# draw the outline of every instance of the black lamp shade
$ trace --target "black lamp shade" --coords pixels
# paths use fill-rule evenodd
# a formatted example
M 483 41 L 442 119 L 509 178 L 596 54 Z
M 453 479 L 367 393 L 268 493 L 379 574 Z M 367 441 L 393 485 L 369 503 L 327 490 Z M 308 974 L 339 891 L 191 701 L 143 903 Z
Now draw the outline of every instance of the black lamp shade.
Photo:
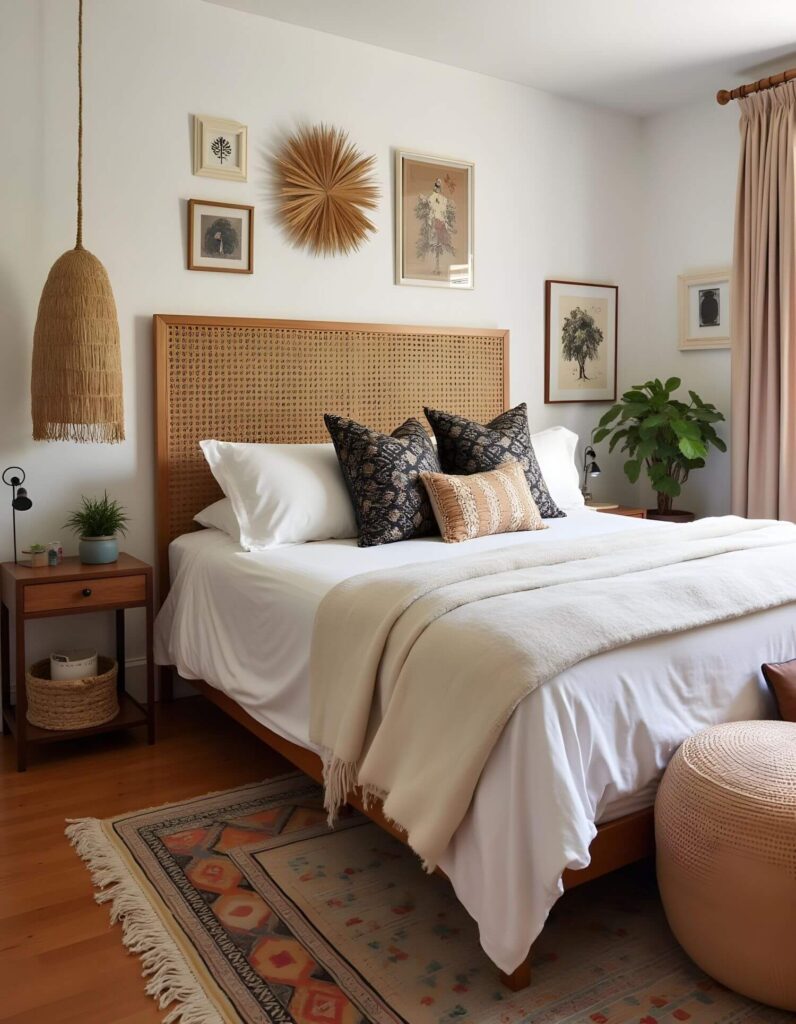
M 12 506 L 15 511 L 24 511 L 29 510 L 32 506 L 32 502 L 28 495 L 25 487 L 20 486 L 17 490 L 16 495 L 12 502 Z
M 601 471 L 599 466 L 596 462 L 592 462 L 590 466 L 590 474 L 593 476 L 599 476 Z

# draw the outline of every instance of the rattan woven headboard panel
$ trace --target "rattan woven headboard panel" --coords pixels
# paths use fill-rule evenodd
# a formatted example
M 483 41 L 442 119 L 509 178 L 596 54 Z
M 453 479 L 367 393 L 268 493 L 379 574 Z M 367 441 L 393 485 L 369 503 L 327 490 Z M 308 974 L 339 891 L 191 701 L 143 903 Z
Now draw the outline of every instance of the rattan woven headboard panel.
M 162 592 L 167 583 L 167 550 L 169 541 L 193 528 L 193 515 L 221 495 L 197 445 L 205 437 L 252 442 L 308 443 L 328 440 L 322 416 L 327 411 L 347 415 L 387 433 L 409 416 L 421 417 L 424 404 L 457 412 L 486 422 L 505 408 L 508 401 L 508 331 L 492 330 L 231 318 L 157 315 L 154 319 L 156 382 L 156 427 L 158 478 L 158 539 Z

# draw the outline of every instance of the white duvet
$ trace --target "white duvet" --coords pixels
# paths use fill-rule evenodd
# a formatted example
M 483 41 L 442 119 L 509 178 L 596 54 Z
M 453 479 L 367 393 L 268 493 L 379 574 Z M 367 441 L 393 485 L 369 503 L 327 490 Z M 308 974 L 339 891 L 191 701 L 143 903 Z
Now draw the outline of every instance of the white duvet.
M 796 608 L 786 607 L 668 637 L 637 643 L 584 661 L 531 693 L 517 708 L 486 765 L 470 809 L 440 861 L 459 898 L 478 923 L 483 949 L 503 970 L 510 971 L 523 959 L 560 892 L 563 869 L 585 867 L 596 824 L 652 804 L 656 784 L 670 756 L 687 735 L 716 722 L 769 716 L 773 709 L 758 670 L 761 663 L 796 657 Z M 172 588 L 156 624 L 156 660 L 176 666 L 183 677 L 203 679 L 226 692 L 257 720 L 289 739 L 309 748 L 309 655 L 314 615 L 322 597 L 338 582 L 353 575 L 387 566 L 450 558 L 478 550 L 631 529 L 662 530 L 667 526 L 582 509 L 549 523 L 549 531 L 484 538 L 457 546 L 431 538 L 359 550 L 354 541 L 332 541 L 284 547 L 260 553 L 244 553 L 225 535 L 213 529 L 183 536 L 171 545 Z

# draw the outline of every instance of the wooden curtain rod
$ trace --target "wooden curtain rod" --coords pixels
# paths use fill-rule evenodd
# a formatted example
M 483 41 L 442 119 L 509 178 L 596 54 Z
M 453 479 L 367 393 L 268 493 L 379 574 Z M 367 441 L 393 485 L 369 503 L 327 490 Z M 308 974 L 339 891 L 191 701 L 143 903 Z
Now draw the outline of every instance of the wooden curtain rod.
M 758 92 L 773 88 L 796 78 L 796 67 L 771 76 L 762 78 L 755 82 L 740 86 L 731 90 L 719 90 L 716 95 L 717 102 L 721 105 L 726 105 L 731 100 L 737 99 Z

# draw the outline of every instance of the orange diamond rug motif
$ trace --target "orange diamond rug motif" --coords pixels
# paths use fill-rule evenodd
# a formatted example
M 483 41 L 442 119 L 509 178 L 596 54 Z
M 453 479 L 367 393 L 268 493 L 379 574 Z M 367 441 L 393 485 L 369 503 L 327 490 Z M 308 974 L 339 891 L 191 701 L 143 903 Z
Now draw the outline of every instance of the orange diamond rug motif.
M 443 878 L 427 875 L 411 851 L 354 812 L 343 815 L 334 830 L 327 829 L 320 788 L 303 775 L 294 775 L 104 821 L 85 819 L 70 824 L 66 832 L 93 874 L 99 900 L 111 902 L 113 919 L 121 919 L 124 943 L 141 956 L 149 990 L 171 1019 L 208 1024 L 673 1024 L 780 1024 L 794 1017 L 744 1000 L 708 978 L 687 959 L 667 929 L 651 870 L 643 866 L 619 872 L 569 892 L 559 901 L 534 948 L 533 985 L 517 995 L 500 987 L 495 970 L 479 948 L 477 930 Z

